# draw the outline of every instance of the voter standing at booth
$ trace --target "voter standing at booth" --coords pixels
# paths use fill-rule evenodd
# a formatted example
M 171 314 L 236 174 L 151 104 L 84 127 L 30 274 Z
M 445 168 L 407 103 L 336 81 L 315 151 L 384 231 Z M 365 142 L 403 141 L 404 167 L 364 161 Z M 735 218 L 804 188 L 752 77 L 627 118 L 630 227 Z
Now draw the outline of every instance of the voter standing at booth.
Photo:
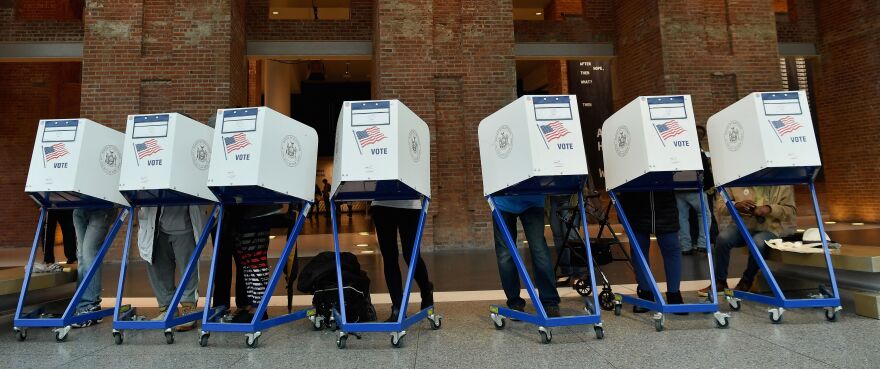
M 75 229 L 73 225 L 73 211 L 69 209 L 52 209 L 47 215 L 45 234 L 43 240 L 44 261 L 47 265 L 56 263 L 54 250 L 55 244 L 56 226 L 60 224 L 63 240 L 63 248 L 66 259 L 66 264 L 72 264 L 77 262 L 77 249 Z
M 163 320 L 176 289 L 175 278 L 175 268 L 182 275 L 196 247 L 196 243 L 205 225 L 206 212 L 199 206 L 170 206 L 166 207 L 150 207 L 140 208 L 138 212 L 138 244 L 141 257 L 149 264 L 147 269 L 150 282 L 158 303 L 160 313 L 154 320 Z M 198 300 L 199 273 L 197 272 L 190 278 L 182 297 L 180 315 L 187 315 L 195 311 Z M 189 331 L 195 326 L 195 320 L 176 327 L 177 331 Z
M 648 257 L 651 243 L 650 235 L 654 234 L 662 256 L 663 260 L 667 286 L 666 299 L 669 304 L 681 304 L 683 300 L 680 292 L 681 270 L 681 254 L 678 241 L 679 225 L 675 194 L 670 191 L 653 191 L 651 192 L 623 192 L 618 196 L 628 218 L 643 254 Z M 655 301 L 646 277 L 632 259 L 638 285 L 637 294 L 640 298 L 650 301 Z M 651 310 L 634 304 L 633 313 L 643 313 Z
M 392 302 L 392 308 L 391 315 L 384 322 L 393 322 L 397 321 L 401 306 L 403 292 L 402 279 L 398 259 L 398 232 L 400 236 L 401 247 L 406 265 L 412 263 L 411 256 L 419 224 L 419 216 L 422 206 L 420 200 L 385 200 L 383 201 L 373 201 L 371 209 L 380 250 L 383 260 L 383 267 L 385 280 Z M 414 278 L 420 289 L 421 300 L 420 309 L 424 309 L 433 305 L 433 286 L 430 281 L 426 266 L 420 254 L 417 257 Z
M 500 211 L 505 224 L 509 230 L 515 230 L 517 217 L 520 221 L 530 250 L 535 283 L 539 293 L 541 303 L 548 317 L 560 317 L 559 305 L 560 298 L 555 286 L 555 277 L 549 249 L 544 236 L 544 195 L 523 195 L 521 196 L 499 196 L 495 198 L 495 205 Z M 520 278 L 510 253 L 504 241 L 504 236 L 493 218 L 495 247 L 496 254 L 501 283 L 507 299 L 507 305 L 511 310 L 523 311 L 527 302 L 520 296 Z M 516 243 L 516 232 L 511 232 L 511 236 Z
M 99 251 L 111 225 L 117 217 L 117 210 L 113 208 L 101 208 L 97 209 L 75 209 L 73 213 L 74 225 L 77 237 L 77 257 L 79 264 L 77 271 L 77 284 L 81 283 L 97 255 Z M 92 312 L 101 311 L 101 266 L 97 265 L 93 278 L 85 290 L 77 307 L 76 315 Z M 74 328 L 81 328 L 102 322 L 101 318 L 70 324 Z
M 776 239 L 789 235 L 795 231 L 789 226 L 797 215 L 792 186 L 754 186 L 729 188 L 728 191 L 753 240 L 765 257 L 768 248 L 764 241 Z M 722 292 L 728 288 L 727 280 L 732 248 L 746 247 L 745 241 L 736 227 L 731 226 L 725 228 L 720 231 L 713 249 L 715 253 L 715 274 L 717 281 L 717 292 Z M 734 289 L 740 291 L 749 291 L 759 270 L 759 266 L 753 257 L 749 257 L 747 266 L 740 280 Z M 716 214 L 730 217 L 723 200 L 716 203 Z M 706 296 L 712 288 L 707 287 L 699 291 L 700 296 Z

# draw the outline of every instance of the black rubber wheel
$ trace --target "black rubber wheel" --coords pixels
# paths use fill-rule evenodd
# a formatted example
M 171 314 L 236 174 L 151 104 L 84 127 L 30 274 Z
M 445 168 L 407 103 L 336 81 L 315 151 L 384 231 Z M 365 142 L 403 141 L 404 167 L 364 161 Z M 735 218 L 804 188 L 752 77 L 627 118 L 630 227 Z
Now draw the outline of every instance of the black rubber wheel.
M 541 337 L 541 341 L 543 344 L 547 344 L 551 343 L 552 339 L 552 334 L 547 331 L 539 330 L 539 334 Z
M 27 338 L 27 331 L 25 330 L 20 330 L 16 331 L 16 337 L 17 341 L 25 341 Z
M 827 321 L 832 322 L 836 322 L 838 318 L 838 313 L 837 311 L 829 310 L 825 310 L 824 314 Z
M 173 332 L 165 332 L 164 334 L 166 342 L 166 344 L 170 344 L 169 345 L 174 343 L 174 336 Z
M 571 287 L 582 296 L 590 296 L 592 293 L 592 285 L 588 279 L 583 278 L 581 279 L 576 279 Z
M 594 328 L 595 334 L 597 339 L 601 340 L 604 339 L 605 336 L 603 327 L 599 326 L 595 326 Z
M 432 319 L 428 319 L 430 326 L 432 330 L 438 330 L 441 328 L 442 324 L 442 318 L 438 317 L 436 317 L 436 322 Z
M 505 321 L 504 317 L 499 317 L 500 319 L 500 324 L 493 319 L 493 325 L 494 325 L 496 330 L 502 330 L 504 329 L 506 324 Z
M 66 341 L 68 335 L 66 334 L 62 336 L 60 332 L 55 332 L 55 338 L 57 342 L 62 342 Z
M 605 311 L 611 311 L 615 309 L 615 296 L 613 292 L 609 289 L 604 289 L 599 295 L 599 300 L 600 308 Z
M 113 335 L 115 344 L 120 345 L 123 343 L 124 339 L 121 332 L 113 332 L 112 335 Z
M 613 308 L 615 317 L 616 316 L 621 316 L 622 306 L 621 304 L 615 304 Z
M 715 321 L 717 329 L 718 328 L 725 329 L 729 327 L 729 319 L 728 317 L 724 317 L 723 320 L 723 322 L 720 322 L 716 319 Z
M 205 335 L 201 335 L 199 339 L 199 345 L 202 347 L 206 347 L 208 344 L 209 339 L 210 335 L 208 334 L 203 334 Z
M 257 346 L 259 342 L 259 336 L 255 337 L 252 340 L 250 337 L 246 336 L 246 343 L 247 347 L 252 348 L 258 347 Z
M 318 319 L 316 318 L 313 324 L 313 330 L 318 331 L 323 329 L 324 327 L 324 319 L 322 318 Z
M 740 301 L 732 300 L 729 303 L 729 307 L 734 311 L 739 311 L 741 308 L 741 303 Z
M 664 324 L 662 320 L 660 319 L 655 319 L 654 324 L 655 322 L 655 330 L 658 332 L 660 332 L 664 330 Z
M 391 339 L 391 343 L 394 348 L 401 348 L 402 346 L 403 337 L 401 337 L 395 341 L 394 337 L 392 335 Z
M 781 315 L 777 318 L 774 319 L 772 311 L 771 313 L 768 313 L 770 319 L 773 324 L 779 324 L 781 323 L 783 319 L 782 315 Z
M 344 349 L 346 348 L 347 340 L 348 337 L 346 336 L 341 336 L 337 338 L 336 344 L 338 349 Z

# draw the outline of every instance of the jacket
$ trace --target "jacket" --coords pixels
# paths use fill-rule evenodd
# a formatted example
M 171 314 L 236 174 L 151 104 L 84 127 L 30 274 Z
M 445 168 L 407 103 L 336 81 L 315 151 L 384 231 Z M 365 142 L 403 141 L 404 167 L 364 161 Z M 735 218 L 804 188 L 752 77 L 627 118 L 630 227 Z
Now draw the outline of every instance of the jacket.
M 158 212 L 158 207 L 144 207 L 137 210 L 138 226 L 138 246 L 140 257 L 149 263 L 152 263 L 153 245 L 155 241 L 156 228 Z M 198 206 L 189 206 L 189 215 L 196 244 L 205 226 L 208 215 L 206 209 L 208 207 Z
M 750 214 L 740 214 L 746 226 L 751 232 L 768 231 L 773 233 L 778 237 L 783 237 L 792 234 L 796 227 L 796 217 L 797 213 L 792 186 L 757 186 L 753 187 L 734 187 L 726 189 L 733 203 L 749 200 L 756 201 L 758 206 L 769 205 L 771 210 L 762 223 Z M 733 225 L 732 219 L 724 201 L 722 197 L 718 196 L 715 206 L 715 211 L 720 230 Z
M 673 191 L 653 191 L 651 192 L 625 192 L 619 193 L 618 197 L 625 212 L 630 225 L 634 231 L 644 233 L 661 234 L 675 232 L 679 231 L 678 216 L 678 211 L 675 196 Z

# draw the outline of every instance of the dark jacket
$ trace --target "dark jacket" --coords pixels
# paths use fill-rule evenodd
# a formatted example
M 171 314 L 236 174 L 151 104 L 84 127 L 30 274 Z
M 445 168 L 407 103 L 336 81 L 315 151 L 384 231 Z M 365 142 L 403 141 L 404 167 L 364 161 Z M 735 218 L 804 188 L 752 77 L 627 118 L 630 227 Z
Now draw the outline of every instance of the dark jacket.
M 653 192 L 624 192 L 619 194 L 618 197 L 625 212 L 630 225 L 635 232 L 659 234 L 674 232 L 679 230 L 677 205 L 674 192 L 670 191 L 655 191 Z

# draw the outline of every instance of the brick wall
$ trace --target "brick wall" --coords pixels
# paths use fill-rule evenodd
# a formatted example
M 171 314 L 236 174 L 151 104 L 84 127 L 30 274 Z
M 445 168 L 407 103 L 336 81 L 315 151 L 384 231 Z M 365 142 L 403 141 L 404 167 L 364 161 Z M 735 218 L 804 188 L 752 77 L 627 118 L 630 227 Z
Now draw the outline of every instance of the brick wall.
M 82 41 L 83 32 L 82 13 L 82 1 L 60 0 L 0 0 L 0 42 L 28 42 L 49 41 L 53 42 L 70 41 Z
M 663 94 L 665 90 L 663 79 L 663 58 L 658 55 L 662 49 L 660 25 L 660 15 L 657 0 L 642 1 L 630 0 L 614 0 L 614 17 L 616 33 L 615 47 L 617 56 L 614 62 L 615 70 L 621 72 L 615 74 L 614 98 L 616 107 L 621 107 L 639 95 L 646 95 Z
M 127 114 L 172 111 L 184 112 L 203 122 L 207 122 L 217 109 L 225 106 L 246 104 L 247 91 L 244 31 L 244 0 L 194 0 L 186 7 L 179 7 L 175 0 L 153 0 L 99 1 L 87 2 L 85 18 L 85 30 L 83 65 L 82 116 L 122 130 Z
M 488 205 L 483 197 L 477 136 L 477 126 L 479 121 L 515 98 L 515 66 L 513 58 L 514 35 L 511 1 L 467 0 L 434 1 L 427 4 L 422 1 L 378 0 L 375 7 L 376 19 L 373 36 L 374 50 L 374 99 L 399 98 L 427 122 L 431 130 L 432 190 L 433 200 L 425 242 L 438 248 L 473 247 L 491 247 L 491 222 Z
M 848 1 L 817 1 L 819 38 L 818 47 L 820 55 L 816 82 L 817 110 L 821 127 L 819 131 L 822 144 L 823 165 L 825 172 L 826 202 L 832 220 L 880 222 L 880 182 L 876 179 L 880 169 L 880 158 L 877 154 L 877 143 L 880 138 L 880 50 L 880 2 L 868 0 Z
M 0 63 L 0 76 L 8 76 L 0 79 L 0 115 L 4 118 L 0 123 L 4 133 L 4 144 L 0 146 L 0 168 L 3 168 L 4 175 L 0 177 L 0 202 L 4 207 L 4 211 L 0 211 L 0 218 L 4 231 L 0 233 L 0 247 L 17 246 L 29 246 L 33 239 L 33 234 L 39 212 L 35 203 L 25 195 L 24 188 L 36 132 L 37 123 L 40 119 L 59 118 L 76 118 L 79 113 L 80 63 Z
M 351 18 L 347 20 L 269 20 L 269 0 L 247 0 L 247 40 L 302 40 L 367 41 L 371 40 L 373 27 L 373 0 L 351 0 Z
M 798 42 L 811 43 L 816 42 L 818 35 L 816 20 L 816 0 L 788 0 L 788 14 L 779 14 L 776 16 L 777 24 L 777 31 L 779 42 Z
M 519 20 L 514 22 L 516 42 L 611 42 L 614 38 L 614 29 L 612 0 L 553 0 L 545 11 L 545 21 L 531 21 Z

